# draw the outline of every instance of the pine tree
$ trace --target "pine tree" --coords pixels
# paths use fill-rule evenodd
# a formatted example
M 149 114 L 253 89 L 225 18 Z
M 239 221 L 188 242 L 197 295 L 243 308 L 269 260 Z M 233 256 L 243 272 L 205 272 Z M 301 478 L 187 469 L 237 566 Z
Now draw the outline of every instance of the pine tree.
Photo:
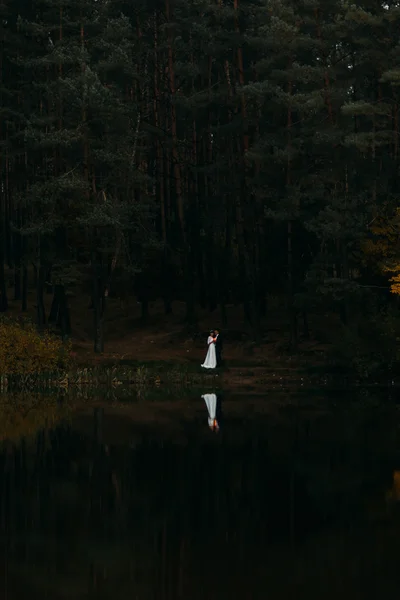
M 149 219 L 150 194 L 147 173 L 141 171 L 139 155 L 143 136 L 141 124 L 142 108 L 138 88 L 132 83 L 136 74 L 136 65 L 143 58 L 134 53 L 135 32 L 128 18 L 114 15 L 112 4 L 100 3 L 93 7 L 92 3 L 67 4 L 61 8 L 49 1 L 41 21 L 24 23 L 25 32 L 40 39 L 42 52 L 33 54 L 28 65 L 38 73 L 30 96 L 37 99 L 38 110 L 29 117 L 25 132 L 25 142 L 36 161 L 31 168 L 28 199 L 33 218 L 23 232 L 36 240 L 36 256 L 38 272 L 38 306 L 43 306 L 41 298 L 44 282 L 43 273 L 52 272 L 55 290 L 53 315 L 61 310 L 61 324 L 68 322 L 68 315 L 64 315 L 66 289 L 77 278 L 91 272 L 95 341 L 95 351 L 102 352 L 104 347 L 103 321 L 106 301 L 112 277 L 121 255 L 129 259 L 133 245 L 149 235 L 140 229 Z M 46 38 L 48 31 L 57 32 L 58 39 Z M 44 322 L 44 314 L 38 316 L 38 325 Z

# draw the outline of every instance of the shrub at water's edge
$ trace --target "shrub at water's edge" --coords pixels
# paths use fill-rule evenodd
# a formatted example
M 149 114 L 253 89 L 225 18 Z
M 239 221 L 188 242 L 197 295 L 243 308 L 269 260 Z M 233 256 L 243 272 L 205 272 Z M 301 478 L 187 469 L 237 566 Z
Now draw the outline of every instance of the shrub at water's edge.
M 40 334 L 33 325 L 28 322 L 17 322 L 2 320 L 0 324 L 0 374 L 8 376 L 29 376 L 69 370 L 71 362 L 71 350 L 68 344 L 63 343 L 60 339 L 48 332 Z

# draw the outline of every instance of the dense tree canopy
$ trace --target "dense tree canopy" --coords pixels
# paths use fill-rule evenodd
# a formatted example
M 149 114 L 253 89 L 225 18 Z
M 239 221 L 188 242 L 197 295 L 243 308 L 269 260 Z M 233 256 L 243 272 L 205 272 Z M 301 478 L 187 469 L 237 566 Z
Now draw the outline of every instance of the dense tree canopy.
M 1 182 L 0 309 L 7 311 L 7 270 L 14 270 L 14 295 L 26 311 L 28 275 L 34 265 L 38 325 L 57 320 L 64 335 L 70 333 L 68 294 L 90 294 L 95 317 L 95 350 L 103 349 L 102 323 L 108 296 L 126 289 L 145 305 L 150 298 L 163 297 L 167 313 L 174 299 L 186 301 L 188 322 L 195 322 L 197 306 L 224 309 L 229 302 L 241 303 L 257 338 L 262 318 L 268 313 L 267 295 L 274 294 L 285 300 L 293 349 L 297 343 L 297 315 L 318 311 L 337 311 L 345 325 L 363 307 L 373 305 L 378 294 L 399 290 L 400 261 L 398 208 L 399 204 L 400 2 L 361 0 L 357 5 L 337 0 L 114 0 L 4 0 L 1 5 L 0 136 Z M 43 292 L 50 283 L 55 297 L 50 316 L 44 313 Z

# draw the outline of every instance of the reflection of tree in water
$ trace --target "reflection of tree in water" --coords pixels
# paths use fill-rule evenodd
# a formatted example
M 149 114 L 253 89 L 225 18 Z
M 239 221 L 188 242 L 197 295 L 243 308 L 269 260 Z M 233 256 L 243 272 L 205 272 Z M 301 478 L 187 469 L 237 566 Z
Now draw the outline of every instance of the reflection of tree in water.
M 63 419 L 67 418 L 69 411 L 67 405 L 59 403 L 57 398 L 52 395 L 47 397 L 42 394 L 24 394 L 0 395 L 0 441 L 17 441 L 23 438 L 29 438 L 37 433 L 38 431 L 47 427 L 53 427 Z
M 389 434 L 392 420 L 386 417 L 381 424 L 374 418 L 374 430 L 367 417 L 339 419 L 326 416 L 315 422 L 287 416 L 241 426 L 239 435 L 232 423 L 221 438 L 193 434 L 185 446 L 170 441 L 150 441 L 147 436 L 132 449 L 126 445 L 110 446 L 102 433 L 102 409 L 93 413 L 93 437 L 83 436 L 67 425 L 38 433 L 33 451 L 28 452 L 25 442 L 3 451 L 0 456 L 1 472 L 0 512 L 1 534 L 5 540 L 10 582 L 21 581 L 21 596 L 59 598 L 103 598 L 119 600 L 127 598 L 171 600 L 182 598 L 266 598 L 266 577 L 269 586 L 288 585 L 288 564 L 292 565 L 298 548 L 303 561 L 303 548 L 331 522 L 336 525 L 346 506 L 352 519 L 363 504 L 366 485 L 379 478 L 380 461 L 393 452 L 395 438 Z M 321 553 L 327 540 L 321 536 Z M 259 591 L 249 592 L 258 582 Z

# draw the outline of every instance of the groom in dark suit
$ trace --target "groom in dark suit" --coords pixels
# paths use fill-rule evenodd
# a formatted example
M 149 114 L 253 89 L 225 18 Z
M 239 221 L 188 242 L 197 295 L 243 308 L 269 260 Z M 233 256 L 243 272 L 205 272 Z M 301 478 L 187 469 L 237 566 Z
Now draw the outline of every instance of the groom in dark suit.
M 216 340 L 215 345 L 216 355 L 216 359 L 217 367 L 221 367 L 223 362 L 222 360 L 223 344 L 223 339 L 222 339 L 220 331 L 217 329 L 215 329 Z

